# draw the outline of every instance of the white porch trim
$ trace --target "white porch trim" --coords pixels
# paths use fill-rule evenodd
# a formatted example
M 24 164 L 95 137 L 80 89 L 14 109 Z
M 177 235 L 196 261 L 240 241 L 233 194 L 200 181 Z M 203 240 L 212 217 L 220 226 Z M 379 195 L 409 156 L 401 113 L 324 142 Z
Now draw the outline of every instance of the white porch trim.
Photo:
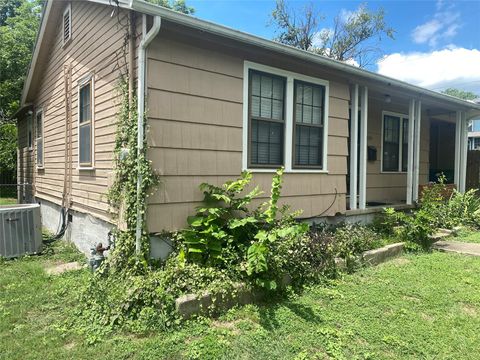
M 361 105 L 360 128 L 360 145 L 359 168 L 359 209 L 366 209 L 366 188 L 367 166 L 367 133 L 368 111 L 368 89 L 365 85 L 361 89 Z
M 419 183 L 420 162 L 421 136 L 421 112 L 422 104 L 420 100 L 418 100 L 416 105 L 414 122 L 415 126 L 414 131 L 414 152 L 413 175 L 413 191 L 412 196 L 414 202 L 418 201 L 419 195 L 418 191 Z
M 408 130 L 409 134 L 408 135 L 408 150 L 407 173 L 407 178 L 406 201 L 406 205 L 411 205 L 413 201 L 413 168 L 414 156 L 413 158 L 414 144 L 414 128 L 415 120 L 414 122 L 415 114 L 415 103 L 416 103 L 415 99 L 411 99 L 409 103 L 409 109 Z
M 466 117 L 466 114 L 463 110 L 461 113 L 461 142 L 460 140 L 461 147 L 460 151 L 461 153 L 460 172 L 459 187 L 459 191 L 463 194 L 466 190 L 466 175 L 467 165 L 468 143 L 468 125 Z
M 461 111 L 457 111 L 456 113 L 455 132 L 455 148 L 454 171 L 454 182 L 457 186 L 458 190 L 459 189 L 460 181 L 460 171 L 461 153 L 460 148 L 461 150 Z
M 357 151 L 358 147 L 358 118 L 359 92 L 359 88 L 358 84 L 354 84 L 351 89 L 351 116 L 350 143 L 350 192 L 349 205 L 350 209 L 357 209 L 358 170 L 358 155 Z
M 455 158 L 454 181 L 457 186 L 459 192 L 464 193 L 466 189 L 466 171 L 467 165 L 468 143 L 468 125 L 466 117 L 466 113 L 463 111 L 456 111 L 456 122 L 455 145 Z

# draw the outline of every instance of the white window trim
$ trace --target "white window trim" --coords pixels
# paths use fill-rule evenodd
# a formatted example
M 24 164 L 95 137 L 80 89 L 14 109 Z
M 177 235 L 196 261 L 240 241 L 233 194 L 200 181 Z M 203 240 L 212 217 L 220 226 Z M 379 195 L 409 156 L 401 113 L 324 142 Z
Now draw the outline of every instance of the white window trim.
M 44 116 L 44 112 L 42 107 L 40 107 L 36 110 L 34 120 L 35 127 L 34 125 L 34 147 L 35 149 L 34 156 L 36 167 L 39 171 L 40 170 L 44 169 L 45 165 L 45 137 Z M 41 139 L 42 143 L 42 162 L 40 165 L 38 162 L 38 158 L 37 154 L 38 150 L 38 140 Z M 38 137 L 37 122 L 37 118 L 38 114 L 41 114 L 41 120 L 42 134 L 41 138 Z
M 286 78 L 285 120 L 284 153 L 284 162 L 285 172 L 290 173 L 328 173 L 327 161 L 328 157 L 328 144 L 329 88 L 329 81 L 292 72 L 248 61 L 244 61 L 243 86 L 243 116 L 242 141 L 243 145 L 242 154 L 242 169 L 257 173 L 273 173 L 277 169 L 248 168 L 248 149 L 249 143 L 248 138 L 249 110 L 249 71 L 254 70 L 272 74 Z M 322 169 L 304 169 L 292 168 L 293 162 L 292 156 L 293 144 L 293 130 L 294 92 L 294 80 L 298 80 L 318 85 L 325 86 L 325 102 L 323 111 L 324 118 L 323 133 L 323 150 Z
M 63 13 L 62 20 L 62 31 L 63 47 L 64 47 L 70 43 L 72 39 L 72 18 L 71 3 L 69 3 L 66 7 Z M 64 30 L 65 32 L 64 26 L 64 22 L 65 16 L 68 12 L 69 20 L 69 37 L 66 41 L 64 34 L 65 36 Z
M 89 74 L 79 80 L 77 84 L 77 149 L 77 170 L 95 170 L 95 105 L 94 100 L 95 98 L 94 93 L 95 91 L 94 74 Z M 81 165 L 80 160 L 80 91 L 83 86 L 89 83 L 91 87 L 90 91 L 91 121 L 90 120 L 91 132 L 91 163 L 88 165 Z
M 383 153 L 384 137 L 384 123 L 385 115 L 393 116 L 398 117 L 401 119 L 409 119 L 408 115 L 400 113 L 388 111 L 382 111 L 381 126 L 381 145 L 380 168 L 380 173 L 385 174 L 407 174 L 409 171 L 402 171 L 402 152 L 400 148 L 403 147 L 402 137 L 403 135 L 403 126 L 399 126 L 399 167 L 397 171 L 383 171 L 383 159 L 384 151 Z M 412 140 L 408 138 L 409 142 Z M 410 122 L 409 125 L 410 127 Z

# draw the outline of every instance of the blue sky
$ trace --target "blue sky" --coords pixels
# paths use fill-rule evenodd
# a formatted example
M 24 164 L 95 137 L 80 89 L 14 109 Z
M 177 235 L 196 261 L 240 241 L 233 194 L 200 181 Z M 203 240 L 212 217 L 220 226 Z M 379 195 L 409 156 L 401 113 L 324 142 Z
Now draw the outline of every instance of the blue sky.
M 371 70 L 436 90 L 451 86 L 473 91 L 480 95 L 480 0 L 472 1 L 425 0 L 421 1 L 391 0 L 383 1 L 314 1 L 318 10 L 325 18 L 320 24 L 320 28 L 331 28 L 333 18 L 342 11 L 354 12 L 361 3 L 366 3 L 370 9 L 385 8 L 387 24 L 395 29 L 395 40 L 385 39 L 381 45 L 385 58 L 379 63 L 370 67 Z M 197 17 L 270 39 L 274 37 L 274 27 L 269 25 L 270 14 L 275 6 L 275 0 L 263 0 L 259 1 L 245 0 L 189 0 L 188 3 L 195 8 Z M 288 1 L 290 7 L 300 9 L 305 5 L 306 1 Z

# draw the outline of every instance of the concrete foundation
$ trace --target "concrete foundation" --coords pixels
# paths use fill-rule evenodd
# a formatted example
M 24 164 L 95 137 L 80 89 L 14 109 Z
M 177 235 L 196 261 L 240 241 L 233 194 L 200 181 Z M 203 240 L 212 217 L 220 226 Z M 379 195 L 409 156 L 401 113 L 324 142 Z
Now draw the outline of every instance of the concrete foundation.
M 105 245 L 107 244 L 108 232 L 113 228 L 112 224 L 97 218 L 91 215 L 71 210 L 69 213 L 70 221 L 66 232 L 63 239 L 74 243 L 79 250 L 87 255 L 90 255 L 90 249 L 100 242 Z M 46 200 L 37 198 L 37 202 L 41 205 L 42 226 L 52 233 L 57 233 L 61 225 L 61 207 L 58 205 Z

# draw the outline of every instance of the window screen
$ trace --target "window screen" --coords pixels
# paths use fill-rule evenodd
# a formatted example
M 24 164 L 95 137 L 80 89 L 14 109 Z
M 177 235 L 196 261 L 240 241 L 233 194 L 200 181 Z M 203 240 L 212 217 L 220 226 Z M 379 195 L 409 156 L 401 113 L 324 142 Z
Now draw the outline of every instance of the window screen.
M 323 164 L 324 118 L 323 120 L 325 93 L 325 87 L 320 85 L 316 85 L 298 81 L 295 81 L 295 93 L 294 116 L 295 120 L 294 135 L 294 167 L 307 167 L 322 168 Z
M 408 118 L 400 116 L 390 115 L 384 115 L 383 124 L 383 171 L 391 171 L 396 172 L 403 171 L 407 171 L 408 163 L 408 137 L 409 129 Z
M 250 164 L 253 166 L 269 166 L 273 167 L 283 165 L 284 132 L 285 116 L 285 79 L 274 75 L 255 71 L 250 71 L 250 107 L 249 111 L 250 129 Z
M 400 118 L 393 116 L 385 115 L 384 118 L 383 141 L 383 171 L 399 171 L 400 145 Z
M 79 93 L 79 160 L 80 166 L 92 166 L 92 122 L 91 93 L 91 81 L 81 87 Z

